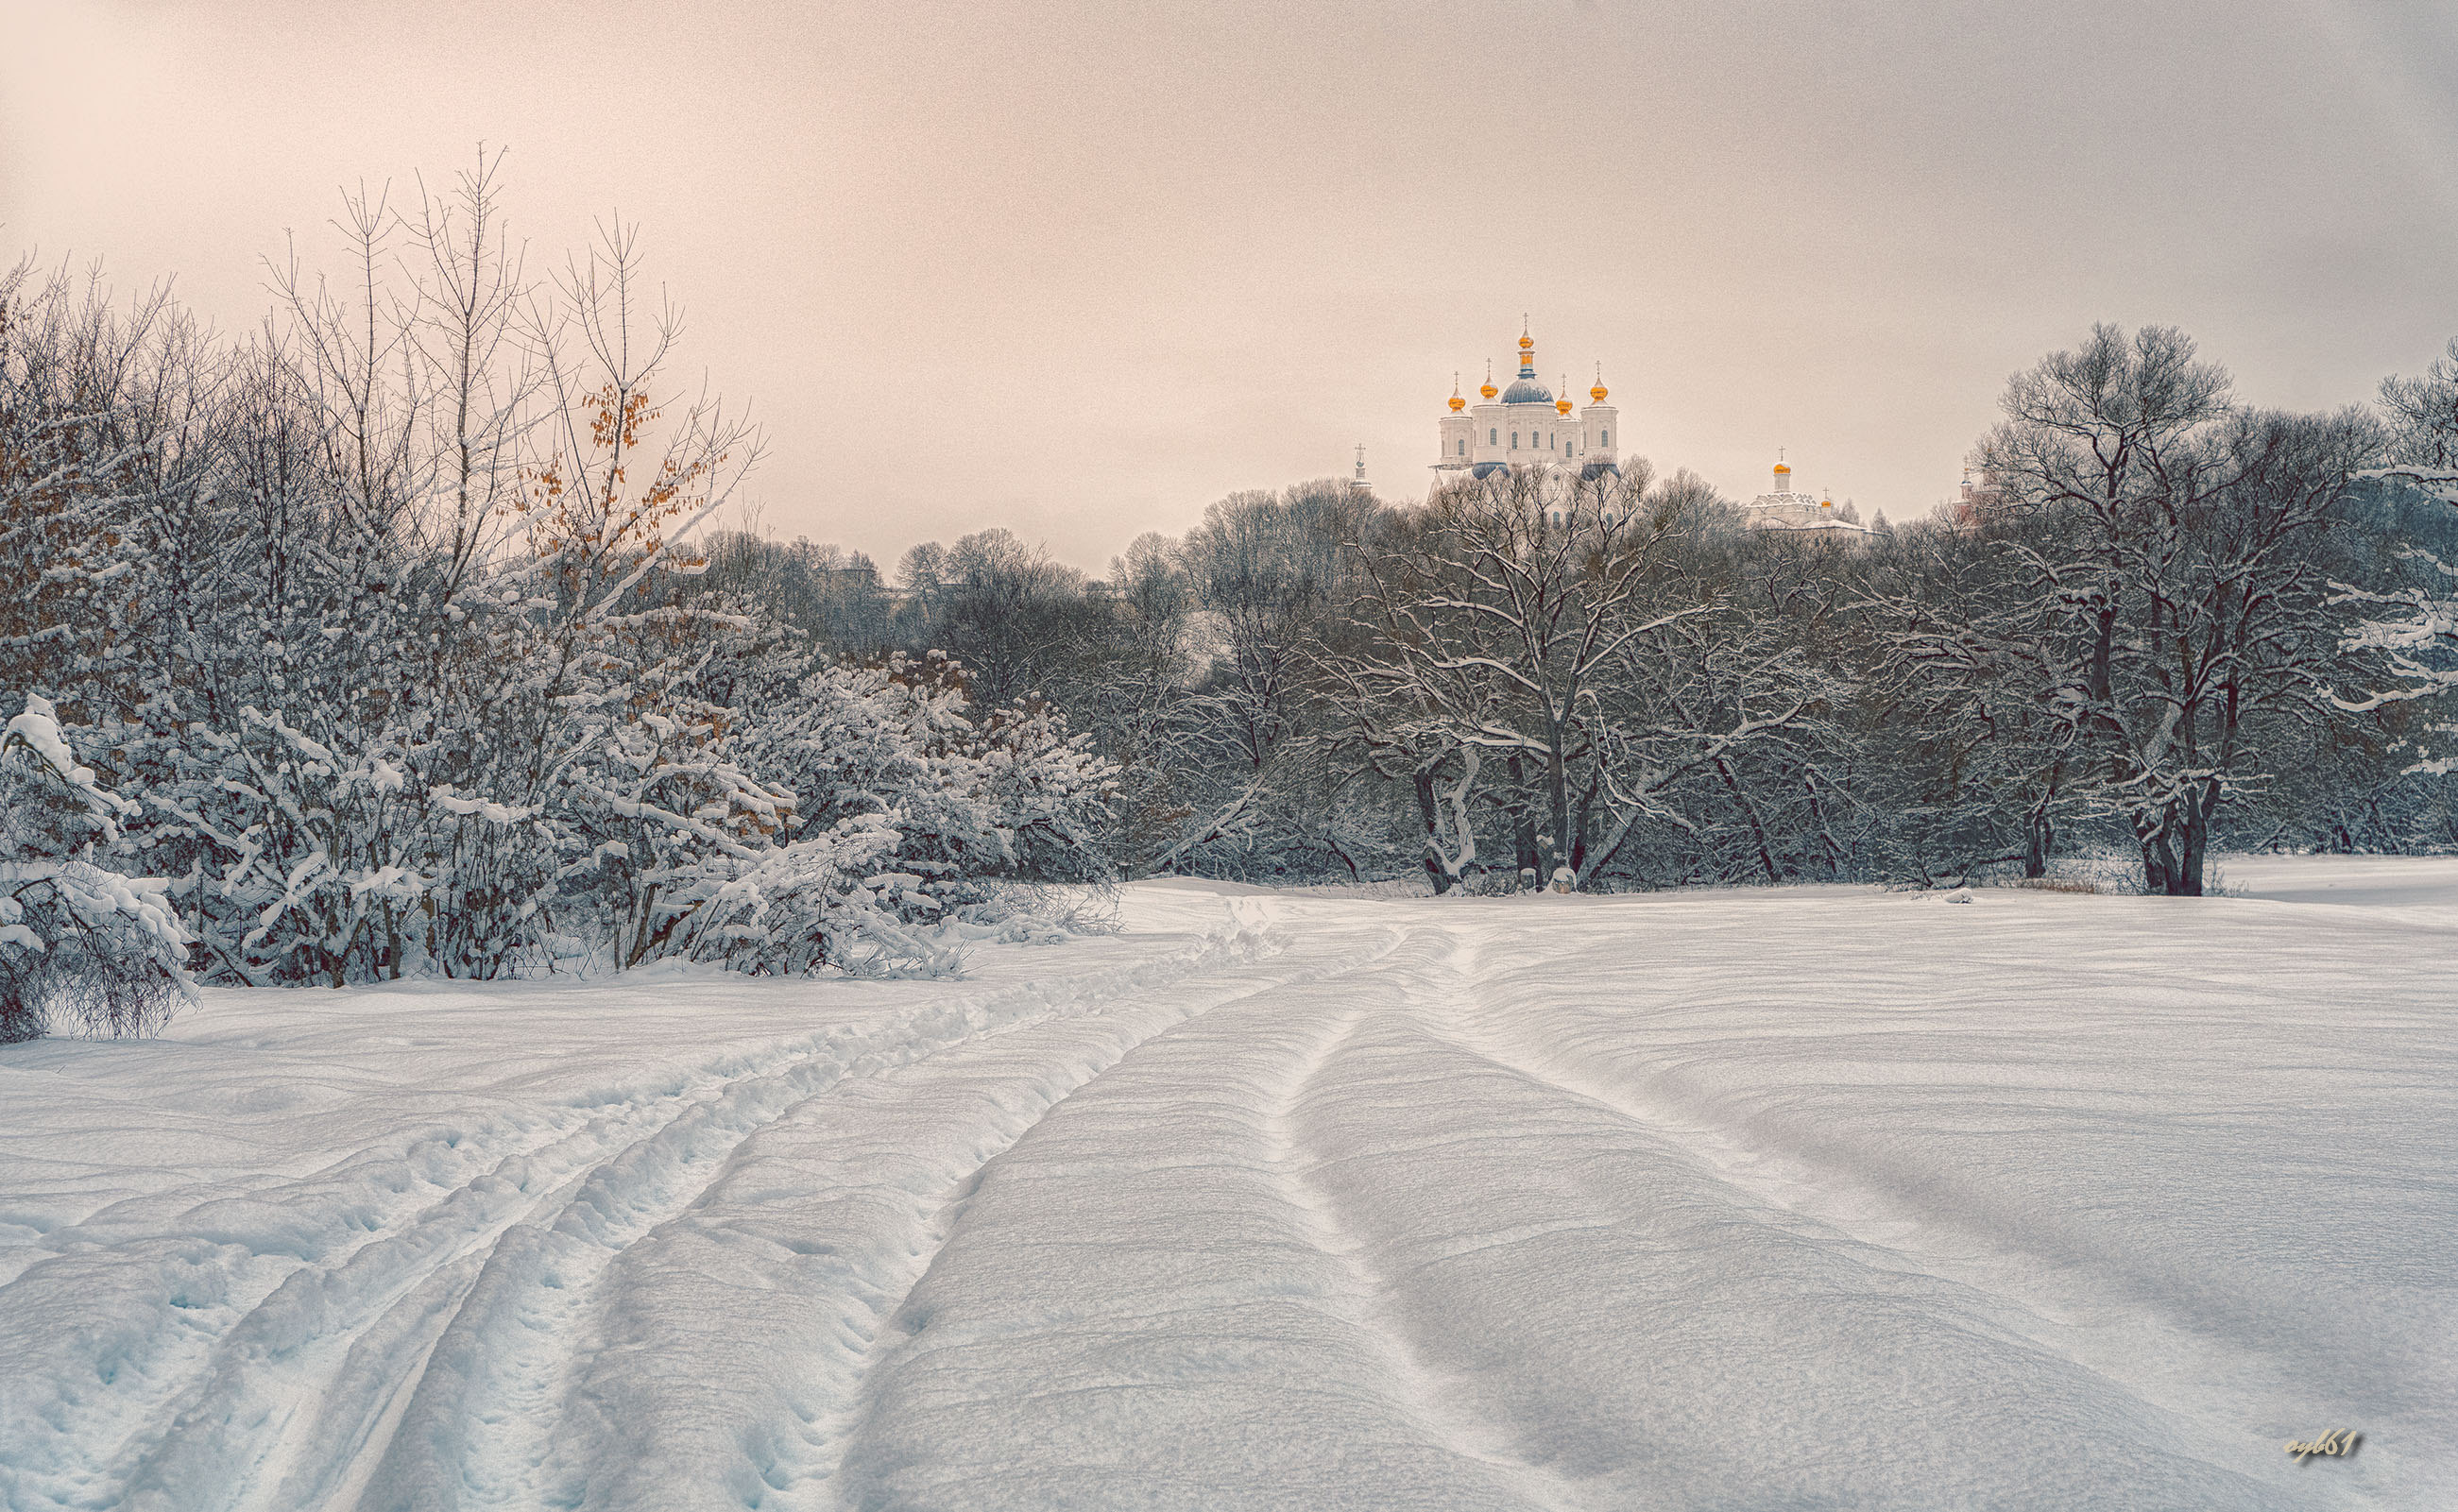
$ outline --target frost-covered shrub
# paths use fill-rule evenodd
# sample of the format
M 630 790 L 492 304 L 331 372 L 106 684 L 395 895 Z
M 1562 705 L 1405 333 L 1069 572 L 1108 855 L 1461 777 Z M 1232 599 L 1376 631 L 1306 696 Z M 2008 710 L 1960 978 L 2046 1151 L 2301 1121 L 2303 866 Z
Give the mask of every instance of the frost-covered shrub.
M 1101 843 L 1117 769 L 1093 750 L 1090 735 L 1071 735 L 1064 712 L 1038 696 L 987 713 L 970 740 L 969 756 L 980 764 L 981 789 L 1006 856 L 1000 876 L 1047 881 L 1103 882 L 1113 874 Z
M 744 759 L 792 791 L 796 816 L 785 833 L 795 838 L 821 834 L 854 820 L 896 833 L 895 867 L 919 879 L 915 891 L 947 909 L 982 902 L 1003 880 L 1101 881 L 1113 875 L 1100 840 L 1115 767 L 1090 750 L 1089 737 L 1069 735 L 1063 714 L 1038 701 L 976 713 L 969 701 L 966 671 L 952 659 L 934 652 L 923 657 L 891 656 L 874 664 L 819 666 L 767 706 L 743 711 L 758 732 Z
M 901 839 L 892 828 L 848 819 L 832 831 L 768 849 L 704 864 L 685 895 L 691 905 L 675 936 L 674 953 L 759 974 L 799 973 L 830 967 L 858 976 L 933 976 L 952 974 L 962 966 L 961 945 L 935 929 L 938 906 L 912 874 L 884 869 Z
M 896 657 L 851 673 L 855 686 L 918 764 L 913 784 L 894 803 L 905 839 L 900 860 L 949 905 L 978 902 L 992 896 L 997 883 L 1010 880 L 1099 881 L 1113 874 L 1100 841 L 1116 767 L 1092 751 L 1090 737 L 1069 734 L 1064 714 L 1036 695 L 1007 706 L 978 709 L 969 702 L 967 671 L 953 659 L 934 652 L 920 658 Z
M 859 974 L 938 975 L 960 969 L 965 942 L 1004 936 L 1008 923 L 1046 936 L 1052 926 L 1024 919 L 1040 906 L 1011 890 L 1013 881 L 1103 880 L 1110 873 L 1095 840 L 1112 768 L 1068 734 L 1056 711 L 1018 705 L 976 722 L 968 709 L 964 670 L 945 656 L 890 657 L 868 667 L 762 654 L 748 656 L 733 685 L 739 703 L 709 712 L 703 758 L 694 769 L 705 805 L 689 816 L 666 810 L 663 834 L 698 839 L 696 859 L 659 873 L 658 916 L 633 928 L 646 955 L 674 955 L 765 973 L 832 968 Z
M 100 787 L 92 769 L 76 762 L 50 702 L 32 695 L 0 734 L 0 1042 L 34 1038 L 62 1016 L 95 1033 L 138 1034 L 157 1028 L 190 991 L 184 970 L 188 936 L 164 899 L 166 880 L 126 877 L 94 862 L 97 851 L 118 841 L 117 819 L 134 806 Z

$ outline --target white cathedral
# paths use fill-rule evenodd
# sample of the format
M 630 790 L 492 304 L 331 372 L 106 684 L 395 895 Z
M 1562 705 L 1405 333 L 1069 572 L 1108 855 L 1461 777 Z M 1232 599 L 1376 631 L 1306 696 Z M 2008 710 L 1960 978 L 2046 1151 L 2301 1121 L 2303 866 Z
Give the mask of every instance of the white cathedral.
M 1567 390 L 1558 400 L 1535 376 L 1532 338 L 1523 332 L 1519 344 L 1520 366 L 1515 379 L 1498 395 L 1489 374 L 1479 391 L 1484 401 L 1471 408 L 1456 389 L 1440 423 L 1440 456 L 1433 465 L 1440 484 L 1463 475 L 1483 478 L 1494 470 L 1515 465 L 1576 466 L 1590 476 L 1608 469 L 1616 471 L 1617 410 L 1605 403 L 1608 395 L 1600 377 L 1590 392 L 1592 404 L 1575 415 Z
M 1498 396 L 1489 372 L 1479 392 L 1484 402 L 1471 407 L 1455 386 L 1440 423 L 1440 454 L 1434 464 L 1437 486 L 1467 477 L 1482 479 L 1498 469 L 1515 466 L 1575 466 L 1589 479 L 1608 471 L 1617 474 L 1617 410 L 1609 404 L 1599 367 L 1590 404 L 1573 416 L 1574 405 L 1567 390 L 1557 399 L 1535 376 L 1532 338 L 1522 328 L 1517 377 Z M 1779 459 L 1773 470 L 1774 487 L 1741 507 L 1750 529 L 1817 535 L 1858 544 L 1871 533 L 1857 522 L 1844 519 L 1831 499 L 1794 490 L 1791 467 Z M 1354 487 L 1365 490 L 1364 448 L 1360 445 Z

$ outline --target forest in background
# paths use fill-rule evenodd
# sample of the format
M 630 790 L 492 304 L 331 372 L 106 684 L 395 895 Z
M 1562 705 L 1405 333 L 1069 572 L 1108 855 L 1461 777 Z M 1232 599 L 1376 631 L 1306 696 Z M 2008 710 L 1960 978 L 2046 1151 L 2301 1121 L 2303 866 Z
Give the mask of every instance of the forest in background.
M 1391 504 L 1330 479 L 1220 499 L 1185 537 L 1139 536 L 1096 583 L 1000 528 L 911 549 L 890 575 L 835 548 L 733 528 L 758 429 L 672 371 L 677 327 L 627 226 L 542 276 L 505 238 L 492 161 L 440 197 L 347 203 L 341 272 L 273 265 L 277 311 L 261 331 L 211 335 L 160 290 L 135 300 L 29 261 L 0 275 L 0 1039 L 67 1021 L 123 1030 L 156 1023 L 194 980 L 270 985 L 621 968 L 674 958 L 758 971 L 948 972 L 968 941 L 1080 927 L 1067 884 L 1175 872 L 1270 882 L 1428 878 L 1436 892 L 1830 880 L 1944 884 L 2093 862 L 2153 893 L 2200 894 L 2221 848 L 2419 851 L 2458 847 L 2447 697 L 2458 679 L 2458 353 L 2335 413 L 2260 409 L 2177 330 L 2097 328 L 2010 380 L 1998 426 L 1977 441 L 1978 505 L 1839 540 L 1748 529 L 1741 510 L 1688 471 L 1514 469 Z

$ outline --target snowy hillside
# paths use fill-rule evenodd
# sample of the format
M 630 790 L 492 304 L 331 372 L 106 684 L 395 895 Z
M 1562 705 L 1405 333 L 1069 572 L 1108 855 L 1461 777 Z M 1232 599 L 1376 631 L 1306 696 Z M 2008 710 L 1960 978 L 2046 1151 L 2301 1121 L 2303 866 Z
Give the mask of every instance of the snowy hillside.
M 1052 947 L 984 946 L 960 983 L 851 984 L 646 972 L 608 983 L 210 992 L 156 1042 L 44 1042 L 0 1048 L 0 1497 L 10 1508 L 2410 1508 L 2458 1500 L 2458 861 L 2264 860 L 2228 865 L 2244 897 L 2166 901 L 1982 890 L 1968 902 L 1844 887 L 1560 899 L 1400 901 L 1179 884 L 1129 888 L 1126 933 Z M 2340 1428 L 2364 1435 L 2355 1457 L 2293 1463 L 2281 1446 Z

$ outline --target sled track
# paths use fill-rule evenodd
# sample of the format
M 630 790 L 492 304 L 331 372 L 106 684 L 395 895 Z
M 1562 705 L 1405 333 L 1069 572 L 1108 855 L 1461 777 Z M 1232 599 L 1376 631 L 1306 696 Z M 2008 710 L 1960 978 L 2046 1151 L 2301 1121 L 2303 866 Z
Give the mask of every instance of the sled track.
M 522 1418 L 552 1413 L 593 1281 L 622 1248 L 698 1197 L 748 1135 L 835 1087 L 1052 1020 L 1089 1015 L 1219 965 L 1272 953 L 1261 912 L 1249 906 L 1184 951 L 1086 978 L 957 993 L 866 1033 L 823 1031 L 633 1096 L 522 1120 L 507 1114 L 478 1139 L 432 1131 L 250 1194 L 240 1214 L 221 1196 L 116 1241 L 113 1209 L 41 1237 L 37 1258 L 0 1290 L 0 1307 L 46 1308 L 100 1268 L 156 1270 L 179 1327 L 142 1332 L 139 1319 L 112 1319 L 129 1337 L 101 1374 L 60 1367 L 39 1383 L 52 1397 L 30 1404 L 68 1446 L 115 1444 L 106 1458 L 55 1460 L 35 1472 L 0 1460 L 8 1505 L 129 1508 L 536 1505 L 531 1485 L 486 1477 L 467 1447 L 519 1437 Z M 279 1212 L 270 1243 L 246 1221 Z
M 903 1267 L 906 1285 L 871 1319 L 853 1389 L 844 1398 L 836 1420 L 835 1448 L 853 1429 L 863 1407 L 861 1382 L 869 1377 L 888 1352 L 911 1336 L 906 1331 L 889 1326 L 908 1308 L 916 1289 L 961 1223 L 968 1204 L 993 1162 L 1039 1128 L 1071 1100 L 1098 1082 L 1141 1046 L 1213 1013 L 1233 1010 L 1296 985 L 1371 970 L 1398 947 L 1397 936 L 1385 940 L 1366 958 L 1311 969 L 1260 984 L 1185 1014 L 1176 1025 L 1123 1046 L 1071 1081 L 1058 1095 L 1031 1109 L 1027 1122 L 1002 1132 L 998 1142 L 976 1159 L 935 1203 L 927 1223 L 926 1243 Z M 834 1481 L 842 1469 L 841 1458 L 827 1461 L 825 1474 Z
M 745 1405 L 740 1415 L 770 1429 L 715 1434 L 687 1393 L 609 1365 L 581 1394 L 610 1419 L 655 1424 L 664 1451 L 651 1458 L 711 1464 L 738 1458 L 733 1501 L 706 1481 L 662 1480 L 616 1445 L 584 1475 L 574 1466 L 568 1479 L 589 1505 L 745 1505 L 816 1509 L 840 1505 L 844 1449 L 866 1411 L 865 1382 L 910 1336 L 913 1293 L 960 1226 L 972 1195 L 999 1158 L 1147 1046 L 1294 986 L 1371 969 L 1394 945 L 1387 935 L 1373 950 L 1275 961 L 1176 982 L 1167 1000 L 1115 1005 L 1098 1018 L 1041 1024 L 976 1043 L 864 1087 L 860 1107 L 836 1099 L 797 1109 L 749 1142 L 706 1207 L 620 1259 L 650 1280 L 620 1292 L 625 1313 L 612 1332 L 647 1339 L 678 1296 L 656 1279 L 689 1272 L 692 1309 L 722 1308 L 751 1357 L 733 1361 L 743 1376 L 777 1379 L 775 1396 Z M 799 1269 L 796 1301 L 809 1327 L 779 1330 L 773 1306 L 740 1292 L 711 1295 L 696 1279 L 725 1259 L 714 1236 L 739 1238 L 747 1232 L 814 1257 Z M 813 1150 L 824 1150 L 840 1196 L 822 1213 L 762 1200 L 804 1172 Z
M 887 1509 L 1018 1504 L 1135 1505 L 1186 1487 L 1168 1448 L 1177 1429 L 1324 1410 L 1378 1446 L 1363 1460 L 1317 1453 L 1304 1433 L 1201 1484 L 1219 1506 L 1303 1505 L 1351 1496 L 1359 1484 L 1442 1486 L 1440 1505 L 1521 1512 L 1576 1505 L 1544 1472 L 1518 1460 L 1450 1408 L 1443 1385 L 1379 1305 L 1382 1287 L 1308 1171 L 1319 1158 L 1299 1140 L 1296 1115 L 1325 1066 L 1367 1015 L 1404 1011 L 1453 942 L 1448 931 L 1421 924 L 1388 930 L 1378 948 L 1223 1003 L 1143 1041 L 1057 1102 L 966 1178 L 935 1230 L 931 1262 L 869 1345 L 828 1500 L 780 1498 L 778 1506 Z M 1027 1256 L 1069 1273 L 1065 1297 L 1039 1301 L 1001 1288 L 998 1273 Z M 1006 1457 L 1029 1447 L 1030 1422 L 1083 1442 L 1058 1469 L 1011 1473 Z M 1073 1225 L 1088 1220 L 1111 1233 L 1125 1212 L 1159 1232 L 1090 1258 Z M 989 1367 L 1008 1357 L 1034 1362 L 1020 1377 Z
M 1334 1060 L 1354 1039 L 1369 1013 L 1361 1009 L 1343 1017 L 1292 1079 L 1272 1116 L 1277 1169 L 1284 1174 L 1312 1243 L 1339 1260 L 1358 1310 L 1378 1335 L 1394 1377 L 1407 1384 L 1406 1399 L 1410 1414 L 1433 1436 L 1478 1459 L 1508 1480 L 1535 1506 L 1569 1509 L 1582 1504 L 1571 1486 L 1522 1458 L 1488 1424 L 1452 1405 L 1440 1373 L 1428 1365 L 1403 1322 L 1393 1316 L 1389 1302 L 1395 1284 L 1377 1270 L 1365 1245 L 1344 1227 L 1337 1201 L 1311 1174 L 1319 1159 L 1308 1150 L 1297 1126 L 1299 1109 Z M 1454 950 L 1453 964 L 1459 966 L 1468 951 Z
M 1032 1018 L 922 1056 L 861 1065 L 856 1078 L 780 1106 L 695 1169 L 694 1181 L 598 1242 L 588 1279 L 620 1274 L 599 1299 L 566 1281 L 541 1327 L 530 1312 L 519 1320 L 553 1346 L 512 1353 L 523 1364 L 479 1402 L 438 1396 L 446 1424 L 514 1424 L 461 1456 L 461 1479 L 490 1496 L 463 1496 L 459 1504 L 635 1506 L 798 1504 L 824 1496 L 833 1440 L 886 1319 L 942 1245 L 978 1171 L 1073 1093 L 1157 1032 L 1323 968 L 1269 960 L 1172 977 L 1163 992 L 1109 996 L 1096 1011 Z M 662 1361 L 692 1344 L 658 1333 L 678 1310 L 708 1326 L 711 1304 L 742 1306 L 720 1328 L 733 1370 L 796 1383 L 788 1398 L 745 1422 L 697 1411 L 703 1396 L 692 1373 L 639 1369 L 635 1352 L 610 1345 L 649 1339 Z M 780 1250 L 836 1262 L 763 1278 L 791 1288 L 711 1295 L 706 1274 L 739 1258 L 720 1243 L 749 1227 Z M 858 1352 L 787 1344 L 779 1313 L 822 1318 Z M 432 1479 L 420 1466 L 387 1460 L 376 1479 L 390 1488 Z M 823 1149 L 838 1178 L 821 1186 L 795 1154 Z M 384 1509 L 451 1504 L 390 1492 L 363 1504 Z M 719 1483 L 727 1460 L 748 1483 L 739 1501 Z M 836 1211 L 851 1192 L 867 1201 L 861 1222 L 846 1223 Z M 871 1167 L 904 1167 L 907 1185 L 876 1179 Z M 413 1417 L 392 1441 L 417 1444 L 422 1424 Z M 483 1481 L 486 1465 L 513 1467 L 499 1486 Z M 909 1190 L 934 1160 L 945 1168 L 919 1191 Z M 678 1481 L 661 1479 L 678 1460 L 694 1467 Z M 421 1383 L 454 1378 L 431 1366 Z M 748 1361 L 773 1354 L 764 1371 Z
M 1931 1278 L 1963 1293 L 1997 1325 L 2103 1381 L 2109 1389 L 2177 1426 L 2200 1421 L 2214 1443 L 2224 1442 L 2225 1427 L 2211 1425 L 2201 1401 L 2090 1345 L 2089 1320 L 2105 1328 L 2109 1313 L 2120 1315 L 2127 1336 L 2160 1339 L 2157 1354 L 2179 1362 L 2180 1374 L 2252 1380 L 2272 1373 L 2270 1362 L 2161 1306 L 2146 1287 L 2137 1293 L 2120 1277 L 2103 1279 L 2087 1299 L 2042 1281 L 2084 1261 L 2081 1255 L 2018 1251 L 1891 1187 L 1883 1171 L 1865 1170 L 1726 1117 L 1670 1104 L 1627 1084 L 1562 1064 L 1562 1049 L 1529 1037 L 1510 1046 L 1489 1028 L 1456 1023 L 1421 1030 L 1434 1043 L 1524 1082 L 1567 1105 L 1592 1109 L 1673 1147 L 1728 1195 L 1732 1210 L 1752 1222 L 1848 1251 L 1872 1269 Z M 1478 983 L 1470 995 L 1486 1024 L 1505 1022 L 1490 980 Z

